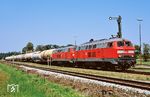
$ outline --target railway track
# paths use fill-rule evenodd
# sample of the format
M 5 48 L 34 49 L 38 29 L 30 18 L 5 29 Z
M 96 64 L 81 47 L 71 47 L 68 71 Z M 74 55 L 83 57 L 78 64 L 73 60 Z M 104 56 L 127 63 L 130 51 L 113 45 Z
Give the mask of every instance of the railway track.
M 99 76 L 87 74 L 80 73 L 67 71 L 60 70 L 47 68 L 43 67 L 38 67 L 25 64 L 21 63 L 16 63 L 16 65 L 23 65 L 23 66 L 35 68 L 44 70 L 54 72 L 68 75 L 80 77 L 94 80 L 107 82 L 117 84 L 131 87 L 136 88 L 142 89 L 150 91 L 150 82 L 146 82 L 131 80 L 122 79 L 109 77 Z
M 146 75 L 150 75 L 150 72 L 145 72 L 132 70 L 128 70 L 124 71 L 117 70 L 111 71 L 113 70 L 108 70 L 96 69 L 92 69 L 95 70 L 108 71 L 112 72 L 110 71 L 114 72 L 123 73 L 136 74 Z M 15 64 L 19 64 L 19 62 L 14 62 Z M 26 63 L 24 64 L 28 64 L 30 63 Z M 8 62 L 11 63 L 13 62 Z M 21 62 L 20 64 L 22 64 Z M 39 63 L 38 65 L 40 65 Z
M 137 74 L 150 75 L 150 72 L 145 72 L 132 70 L 127 70 L 122 72 L 125 73 Z
M 132 70 L 128 70 L 124 71 L 117 70 L 111 71 L 113 70 L 108 70 L 96 69 L 92 69 L 95 70 L 100 70 L 104 71 L 108 71 L 112 72 L 110 71 L 114 72 L 123 73 L 136 74 L 146 75 L 150 75 L 150 72 L 145 72 Z M 16 63 L 20 63 L 18 62 L 13 62 Z M 26 63 L 24 64 L 28 64 L 30 63 Z M 11 61 L 10 63 L 12 63 Z M 20 64 L 22 64 L 21 62 Z M 39 63 L 38 65 L 40 65 Z
M 116 72 L 120 73 L 118 72 L 123 73 L 136 74 L 149 75 L 150 75 L 150 72 L 145 72 L 132 70 L 127 70 L 123 71 L 117 70 L 106 70 L 98 69 L 94 69 L 97 70 L 108 71 L 112 72 L 110 71 L 115 72 Z

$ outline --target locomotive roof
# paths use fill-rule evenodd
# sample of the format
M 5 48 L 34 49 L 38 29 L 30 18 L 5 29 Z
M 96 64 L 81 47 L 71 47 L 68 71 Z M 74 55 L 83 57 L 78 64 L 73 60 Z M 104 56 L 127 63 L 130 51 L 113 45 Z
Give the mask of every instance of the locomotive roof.
M 112 38 L 108 39 L 103 39 L 99 40 L 91 41 L 81 44 L 82 45 L 92 44 L 103 43 L 116 41 L 120 41 L 124 40 L 129 41 L 127 39 L 119 38 Z
M 72 45 L 74 46 L 68 46 L 57 48 L 57 50 L 70 48 L 74 48 L 76 46 Z

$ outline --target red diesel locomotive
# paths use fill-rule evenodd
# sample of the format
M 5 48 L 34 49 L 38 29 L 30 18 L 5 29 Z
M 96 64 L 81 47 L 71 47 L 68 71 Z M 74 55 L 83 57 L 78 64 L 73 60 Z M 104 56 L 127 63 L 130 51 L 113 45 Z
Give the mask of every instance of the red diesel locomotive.
M 134 51 L 135 49 L 130 41 L 126 39 L 118 38 L 113 38 L 111 39 L 104 39 L 100 40 L 92 41 L 82 44 L 78 46 L 71 46 L 69 47 L 56 49 L 51 56 L 51 58 L 53 62 L 59 64 L 64 63 L 66 64 L 70 62 L 74 64 L 71 64 L 79 67 L 99 67 L 103 69 L 120 69 L 125 70 L 133 66 L 136 62 L 134 56 Z

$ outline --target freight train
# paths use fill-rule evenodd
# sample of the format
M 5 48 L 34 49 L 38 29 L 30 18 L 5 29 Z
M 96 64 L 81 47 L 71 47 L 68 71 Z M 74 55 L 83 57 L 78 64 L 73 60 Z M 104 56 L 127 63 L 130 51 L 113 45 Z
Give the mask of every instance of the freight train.
M 120 69 L 121 70 L 125 70 L 130 68 L 136 64 L 135 55 L 134 56 L 135 49 L 131 42 L 132 41 L 126 40 L 128 39 L 119 38 L 115 37 L 117 38 L 104 39 L 98 40 L 91 40 L 88 42 L 84 43 L 80 45 L 71 46 L 60 48 L 47 50 L 29 53 L 6 57 L 5 60 L 10 61 L 21 61 L 40 62 L 49 62 L 53 65 L 66 65 L 74 67 L 81 67 L 98 68 L 112 70 Z

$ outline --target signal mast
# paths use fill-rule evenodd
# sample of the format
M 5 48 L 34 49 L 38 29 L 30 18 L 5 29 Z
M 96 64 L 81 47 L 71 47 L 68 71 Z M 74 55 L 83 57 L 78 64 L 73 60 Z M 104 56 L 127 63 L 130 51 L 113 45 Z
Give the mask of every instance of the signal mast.
M 118 29 L 117 36 L 118 38 L 122 38 L 121 23 L 122 17 L 120 15 L 117 17 L 109 17 L 109 20 L 117 20 L 118 25 Z

